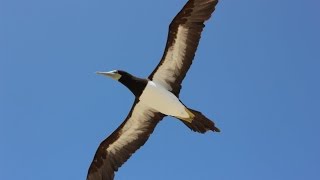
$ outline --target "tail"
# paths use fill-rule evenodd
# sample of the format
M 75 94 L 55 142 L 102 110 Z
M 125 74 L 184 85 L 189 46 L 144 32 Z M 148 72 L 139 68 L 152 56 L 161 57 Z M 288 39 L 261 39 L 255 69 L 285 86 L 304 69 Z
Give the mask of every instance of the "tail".
M 214 132 L 220 132 L 220 129 L 216 127 L 214 122 L 210 120 L 206 117 L 200 112 L 192 109 L 188 109 L 194 116 L 190 122 L 190 120 L 186 121 L 187 120 L 180 119 L 183 123 L 193 131 L 201 133 L 204 133 L 210 130 Z

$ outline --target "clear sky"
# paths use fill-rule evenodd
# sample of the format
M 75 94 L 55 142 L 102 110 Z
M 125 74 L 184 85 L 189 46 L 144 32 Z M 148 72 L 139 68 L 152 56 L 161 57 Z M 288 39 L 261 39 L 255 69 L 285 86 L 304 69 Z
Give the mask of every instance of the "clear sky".
M 222 132 L 218 134 L 210 132 L 204 135 L 192 132 L 181 123 L 173 118 L 166 118 L 159 124 L 147 143 L 129 159 L 116 175 L 116 180 L 161 180 L 165 179 L 202 180 L 270 180 L 303 180 L 320 180 L 320 80 L 320 21 L 319 0 L 281 0 L 277 1 L 257 0 L 221 0 L 212 18 L 208 21 L 192 67 L 183 84 L 181 99 L 188 106 L 201 111 L 216 122 Z M 94 71 L 104 71 L 116 69 L 124 69 L 138 76 L 147 77 L 159 61 L 164 48 L 169 23 L 187 0 L 134 1 L 130 0 L 117 1 L 97 0 L 0 0 L 0 179 L 5 180 L 76 180 L 85 179 L 89 165 L 100 142 L 112 132 L 125 118 L 133 101 L 133 95 L 122 85 L 110 79 L 96 75 Z

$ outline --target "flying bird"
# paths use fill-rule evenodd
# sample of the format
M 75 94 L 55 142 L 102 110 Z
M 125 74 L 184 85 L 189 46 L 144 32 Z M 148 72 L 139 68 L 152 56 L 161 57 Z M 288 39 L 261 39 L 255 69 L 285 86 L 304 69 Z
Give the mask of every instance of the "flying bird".
M 210 18 L 219 0 L 189 0 L 178 14 L 174 18 L 169 27 L 169 31 L 164 53 L 161 60 L 158 65 L 149 76 L 148 78 L 140 78 L 121 70 L 115 70 L 107 72 L 96 72 L 99 74 L 104 75 L 118 81 L 128 88 L 135 95 L 135 100 L 129 113 L 123 123 L 108 137 L 101 143 L 96 152 L 87 174 L 87 180 L 113 180 L 115 173 L 120 167 L 124 163 L 129 159 L 131 155 L 145 143 L 156 126 L 165 116 L 171 116 L 177 118 L 189 128 L 195 132 L 204 133 L 208 131 L 220 132 L 213 122 L 200 112 L 192 109 L 183 104 L 179 97 L 182 82 L 193 61 L 195 54 L 204 26 L 204 22 Z

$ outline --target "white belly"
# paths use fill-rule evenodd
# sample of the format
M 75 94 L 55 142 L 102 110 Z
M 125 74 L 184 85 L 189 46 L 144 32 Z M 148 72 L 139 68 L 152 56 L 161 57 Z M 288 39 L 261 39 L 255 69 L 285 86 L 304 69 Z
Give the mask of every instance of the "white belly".
M 148 106 L 149 107 L 154 109 L 164 114 L 177 117 L 184 118 L 189 118 L 189 114 L 186 112 L 186 108 L 173 93 L 172 93 L 159 84 L 155 83 L 156 82 L 149 81 L 145 89 L 139 98 L 140 102 Z

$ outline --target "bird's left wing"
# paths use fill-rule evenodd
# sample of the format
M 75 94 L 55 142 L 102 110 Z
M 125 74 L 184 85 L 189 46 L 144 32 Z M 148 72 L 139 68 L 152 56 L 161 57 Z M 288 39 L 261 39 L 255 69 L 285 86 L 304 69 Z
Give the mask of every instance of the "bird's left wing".
M 147 107 L 141 103 L 136 99 L 136 100 L 131 109 L 131 110 L 126 119 L 111 135 L 102 142 L 97 150 L 93 160 L 90 166 L 88 171 L 87 180 L 113 180 L 114 174 L 123 163 L 129 159 L 131 155 L 145 143 L 154 129 L 157 124 L 164 116 L 164 115 L 151 109 Z
M 160 62 L 156 68 L 149 77 L 149 79 L 157 82 L 164 86 L 164 87 L 178 96 L 181 88 L 181 84 L 187 72 L 191 65 L 199 42 L 204 25 L 204 22 L 209 19 L 211 15 L 214 10 L 218 0 L 189 0 L 179 13 L 176 16 L 171 23 L 169 27 L 169 32 L 164 54 Z

